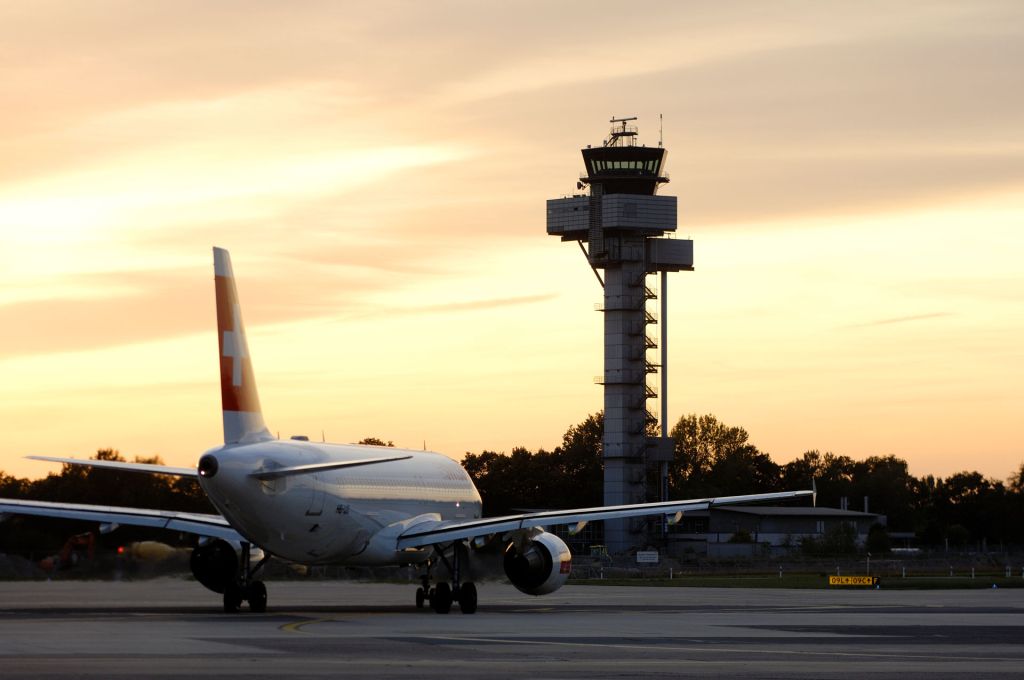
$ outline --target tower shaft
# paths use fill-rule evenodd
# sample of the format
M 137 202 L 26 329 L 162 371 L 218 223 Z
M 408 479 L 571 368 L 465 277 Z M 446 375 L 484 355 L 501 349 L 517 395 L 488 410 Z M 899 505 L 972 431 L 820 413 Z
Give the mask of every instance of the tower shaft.
M 644 237 L 629 236 L 616 239 L 622 247 L 622 255 L 639 255 L 605 267 L 604 325 L 604 505 L 618 505 L 645 502 L 646 498 L 644 459 L 647 436 L 647 366 L 645 341 L 648 315 L 646 311 L 644 249 Z M 605 545 L 618 546 L 631 544 L 631 528 L 637 521 L 628 519 L 605 521 Z

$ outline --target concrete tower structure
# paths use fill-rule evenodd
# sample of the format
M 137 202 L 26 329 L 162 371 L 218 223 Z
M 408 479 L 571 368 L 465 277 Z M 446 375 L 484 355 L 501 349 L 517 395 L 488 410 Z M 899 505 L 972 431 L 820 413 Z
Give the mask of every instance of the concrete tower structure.
M 560 236 L 562 241 L 577 241 L 604 289 L 604 302 L 599 307 L 604 315 L 604 373 L 594 380 L 604 385 L 604 505 L 617 505 L 667 499 L 667 470 L 673 454 L 667 411 L 667 335 L 664 329 L 668 271 L 693 270 L 693 252 L 691 240 L 664 238 L 665 232 L 676 232 L 677 197 L 656 195 L 659 186 L 669 181 L 664 172 L 667 149 L 636 145 L 636 118 L 613 119 L 611 133 L 601 146 L 582 149 L 585 169 L 577 188 L 589 187 L 589 195 L 547 200 L 547 234 Z M 622 552 L 649 542 L 644 520 L 606 520 L 604 541 L 611 552 Z M 653 436 L 658 421 L 646 404 L 659 396 L 647 379 L 661 370 L 661 436 Z M 660 297 L 647 277 L 661 274 L 662 328 L 657 335 L 658 316 L 648 310 L 648 302 Z M 661 345 L 661 360 L 647 356 Z M 658 478 L 658 489 L 649 489 L 648 478 Z

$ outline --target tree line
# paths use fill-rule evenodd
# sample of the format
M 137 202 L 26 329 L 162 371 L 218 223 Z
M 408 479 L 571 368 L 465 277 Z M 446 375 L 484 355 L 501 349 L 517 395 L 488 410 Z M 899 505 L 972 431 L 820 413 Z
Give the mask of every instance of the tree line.
M 863 497 L 868 497 L 869 511 L 887 516 L 889 532 L 913 532 L 924 545 L 1024 545 L 1024 463 L 1007 481 L 988 478 L 976 471 L 963 471 L 944 478 L 911 476 L 906 461 L 891 455 L 857 459 L 811 449 L 792 461 L 780 465 L 750 442 L 745 428 L 724 424 L 714 416 L 689 414 L 681 417 L 671 431 L 675 455 L 669 469 L 670 499 L 706 497 L 807 489 L 815 479 L 820 507 L 838 507 L 845 497 L 850 510 L 863 510 Z M 485 514 L 491 516 L 529 510 L 598 506 L 603 503 L 603 413 L 597 412 L 569 428 L 553 451 L 515 448 L 509 454 L 487 451 L 466 454 L 462 463 L 482 495 Z M 216 512 L 194 479 L 63 465 L 61 471 L 35 481 L 0 473 L 0 497 L 212 513 Z M 28 517 L 0 523 L 0 546 L 57 545 L 82 525 L 67 521 Z M 99 450 L 95 459 L 125 461 L 115 450 Z M 392 442 L 370 437 L 358 443 L 393 446 Z M 657 500 L 657 482 L 651 479 L 649 500 Z M 125 527 L 118 531 L 120 541 L 126 533 L 147 531 Z M 160 458 L 136 458 L 135 462 L 160 463 Z
M 867 496 L 869 511 L 887 516 L 889 532 L 913 532 L 921 545 L 961 547 L 982 543 L 1024 546 L 1024 464 L 1006 481 L 988 478 L 976 471 L 962 471 L 944 478 L 929 475 L 919 478 L 910 474 L 907 462 L 893 455 L 870 456 L 861 460 L 811 449 L 792 461 L 780 465 L 750 442 L 746 429 L 725 424 L 710 414 L 682 416 L 669 433 L 674 442 L 674 459 L 669 468 L 669 499 L 682 499 L 806 489 L 816 484 L 819 506 L 839 508 L 844 497 L 849 510 L 862 511 Z M 601 450 L 604 417 L 600 412 L 569 428 L 560 444 L 551 451 L 516 448 L 508 455 L 490 451 L 467 453 L 462 463 L 480 490 L 486 515 L 505 514 L 521 510 L 602 505 L 603 473 Z M 653 479 L 648 482 L 648 500 L 657 500 L 657 484 Z

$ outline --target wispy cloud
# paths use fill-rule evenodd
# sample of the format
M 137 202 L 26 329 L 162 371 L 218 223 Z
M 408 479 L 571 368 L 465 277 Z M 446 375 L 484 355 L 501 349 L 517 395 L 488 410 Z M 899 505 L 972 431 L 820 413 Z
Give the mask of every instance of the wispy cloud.
M 948 312 L 936 312 L 934 313 L 912 315 L 882 319 L 861 323 L 841 327 L 843 328 L 863 328 L 899 324 L 956 316 L 952 313 Z
M 166 339 L 207 332 L 213 334 L 215 316 L 211 266 L 208 270 L 188 269 L 151 272 L 127 271 L 73 277 L 84 289 L 115 291 L 100 295 L 69 296 L 26 300 L 0 306 L 0 359 L 31 355 L 73 351 L 84 351 Z M 268 272 L 249 266 L 238 282 L 247 326 L 326 317 L 361 309 L 361 298 L 368 290 L 377 293 L 390 287 L 373 274 L 341 266 L 336 267 L 276 268 Z
M 415 309 L 404 310 L 408 313 L 462 312 L 533 304 L 547 301 L 557 298 L 559 294 L 551 293 L 523 296 L 443 303 L 434 305 L 428 305 Z

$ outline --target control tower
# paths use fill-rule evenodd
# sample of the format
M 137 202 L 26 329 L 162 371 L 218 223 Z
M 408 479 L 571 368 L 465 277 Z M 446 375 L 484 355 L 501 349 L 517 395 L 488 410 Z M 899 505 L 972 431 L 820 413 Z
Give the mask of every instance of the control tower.
M 637 129 L 632 118 L 612 118 L 612 130 L 601 146 L 582 149 L 585 170 L 576 187 L 590 192 L 547 201 L 547 234 L 578 243 L 604 290 L 603 304 L 597 306 L 604 316 L 604 373 L 594 381 L 604 386 L 604 505 L 617 505 L 667 499 L 667 470 L 674 454 L 667 411 L 667 271 L 693 270 L 692 241 L 663 237 L 676 230 L 677 197 L 656 195 L 659 187 L 669 181 L 664 171 L 667 153 L 659 141 L 658 147 L 637 146 Z M 611 552 L 621 552 L 648 544 L 647 519 L 605 521 L 605 543 Z M 661 371 L 661 436 L 655 436 L 658 420 L 648 408 L 648 400 L 657 399 L 660 393 L 648 382 Z M 661 296 L 661 325 L 659 334 L 658 315 L 647 307 Z M 647 278 L 661 275 L 660 292 Z M 649 488 L 648 477 L 659 480 L 656 489 Z M 661 347 L 661 357 L 649 356 Z

